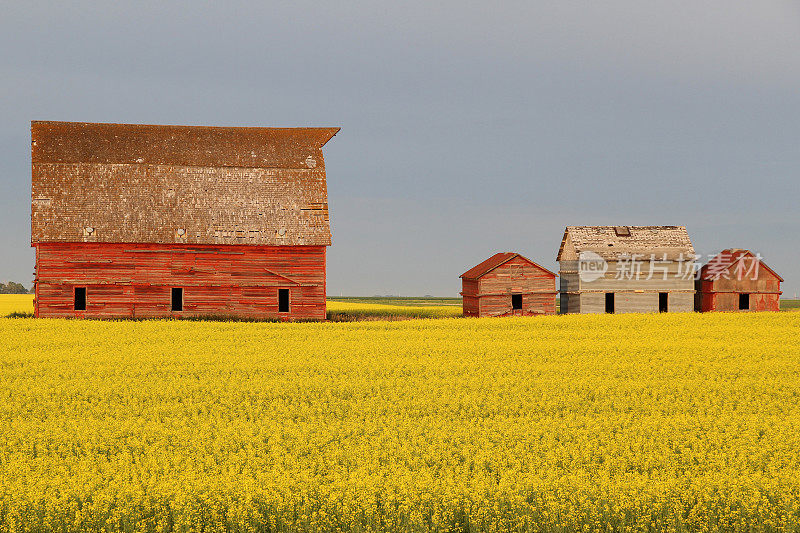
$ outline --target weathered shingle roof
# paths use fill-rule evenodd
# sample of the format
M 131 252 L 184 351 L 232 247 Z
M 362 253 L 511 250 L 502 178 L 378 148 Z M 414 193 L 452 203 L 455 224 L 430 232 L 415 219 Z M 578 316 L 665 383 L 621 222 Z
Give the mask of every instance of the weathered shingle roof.
M 544 271 L 556 276 L 556 274 L 536 263 L 518 253 L 508 252 L 501 252 L 495 254 L 477 265 L 461 275 L 461 278 L 474 280 L 479 278 L 511 260 L 518 257 L 539 268 Z
M 32 122 L 32 242 L 121 242 L 278 245 L 330 245 L 325 165 L 321 149 L 339 128 L 250 128 L 73 123 L 63 122 Z
M 86 123 L 34 121 L 32 125 L 32 163 L 72 163 L 139 164 L 180 166 L 308 169 L 308 156 L 314 158 L 319 150 L 338 132 L 340 128 L 295 128 L 227 127 Z M 323 162 L 320 157 L 315 166 L 321 166 Z
M 569 258 L 573 259 L 582 252 L 593 252 L 608 260 L 616 260 L 620 257 L 635 254 L 654 254 L 661 259 L 666 254 L 668 259 L 677 259 L 681 257 L 685 260 L 693 259 L 694 249 L 684 226 L 568 226 L 565 230 L 557 260 Z

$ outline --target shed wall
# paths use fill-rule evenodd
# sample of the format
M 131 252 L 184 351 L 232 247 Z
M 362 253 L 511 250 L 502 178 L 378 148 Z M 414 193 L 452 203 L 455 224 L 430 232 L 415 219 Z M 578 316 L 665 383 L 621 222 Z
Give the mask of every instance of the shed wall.
M 479 294 L 478 281 L 474 280 L 462 279 L 462 294 L 465 295 L 477 296 Z
M 705 312 L 714 311 L 739 312 L 739 294 L 749 294 L 749 311 L 780 311 L 780 278 L 769 269 L 762 266 L 756 271 L 737 273 L 735 262 L 724 271 L 719 273 L 719 277 L 715 279 L 708 273 L 708 264 L 703 270 L 703 275 L 713 279 L 701 279 L 696 283 L 696 287 L 699 292 L 696 301 L 696 310 Z M 745 252 L 745 262 L 748 257 L 753 258 L 751 253 Z
M 648 261 L 640 261 L 640 268 L 637 279 L 636 274 L 631 274 L 625 265 L 615 262 L 608 262 L 608 269 L 604 275 L 593 281 L 581 281 L 580 290 L 604 291 L 609 292 L 632 290 L 640 290 L 662 292 L 679 290 L 694 291 L 694 275 L 685 276 L 688 266 L 675 262 L 670 262 L 666 264 L 655 264 Z
M 711 311 L 740 312 L 739 305 L 739 295 L 745 293 L 749 294 L 749 302 L 750 306 L 748 311 L 780 311 L 780 293 L 749 293 L 743 291 L 734 293 L 729 292 L 725 293 L 705 292 L 700 294 L 700 311 L 707 312 Z
M 38 243 L 37 247 L 35 314 L 40 317 L 92 317 L 97 318 L 195 316 L 213 315 L 260 318 L 325 319 L 325 246 L 236 246 L 79 243 Z M 171 312 L 170 289 L 181 286 L 184 290 L 184 311 Z M 87 311 L 74 311 L 74 287 L 87 287 Z M 278 288 L 290 289 L 290 309 L 288 313 L 278 313 Z
M 555 314 L 555 306 L 556 293 L 522 293 L 522 309 L 516 310 L 512 310 L 511 294 L 487 296 L 480 297 L 480 316 L 527 316 Z
M 555 276 L 531 264 L 527 261 L 519 257 L 514 258 L 481 277 L 479 281 L 479 295 L 522 293 L 539 291 L 556 293 L 555 284 Z
M 615 313 L 650 313 L 659 311 L 659 292 L 634 292 L 616 291 L 615 296 Z M 605 313 L 605 292 L 584 292 L 579 295 L 580 307 L 578 313 Z M 694 292 L 669 292 L 668 299 L 668 312 L 691 312 L 694 308 Z
M 639 259 L 636 270 L 632 270 L 630 266 L 616 261 L 608 261 L 607 270 L 596 279 L 581 280 L 578 261 L 560 261 L 561 296 L 562 300 L 561 313 L 605 313 L 605 292 L 615 292 L 615 313 L 642 312 L 659 312 L 658 293 L 669 292 L 668 312 L 686 312 L 694 310 L 694 277 L 685 275 L 690 265 L 678 261 L 656 262 Z
M 475 317 L 479 316 L 479 297 L 464 295 L 462 298 L 462 311 L 465 316 Z
M 527 316 L 545 314 L 554 314 L 556 310 L 555 302 L 557 293 L 554 275 L 518 256 L 482 275 L 478 280 L 462 279 L 463 308 L 465 316 L 499 316 L 514 315 Z M 512 310 L 512 294 L 522 294 L 522 309 Z

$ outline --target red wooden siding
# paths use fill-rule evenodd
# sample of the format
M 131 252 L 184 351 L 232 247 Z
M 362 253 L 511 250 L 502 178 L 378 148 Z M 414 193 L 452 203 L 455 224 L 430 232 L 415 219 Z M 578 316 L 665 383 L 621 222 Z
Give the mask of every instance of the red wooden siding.
M 734 311 L 739 312 L 739 292 L 735 293 L 711 292 L 702 292 L 700 298 L 701 298 L 700 311 L 704 312 L 715 311 Z M 780 293 L 767 294 L 753 293 L 748 293 L 750 306 L 748 311 L 780 311 L 779 303 Z
M 462 278 L 463 309 L 466 316 L 507 316 L 511 315 L 526 316 L 556 314 L 556 292 L 555 274 L 517 254 L 506 254 L 510 259 L 473 279 Z M 522 294 L 522 309 L 512 310 L 512 294 Z
M 479 298 L 477 297 L 468 295 L 462 292 L 462 308 L 464 316 L 479 316 Z
M 749 311 L 779 311 L 779 302 L 781 293 L 780 286 L 782 278 L 764 263 L 760 262 L 756 276 L 754 271 L 740 275 L 736 271 L 736 261 L 742 256 L 747 268 L 751 265 L 751 261 L 756 259 L 750 251 L 733 249 L 723 251 L 708 264 L 702 268 L 700 278 L 696 283 L 696 295 L 695 310 L 704 312 L 715 311 L 739 311 L 739 298 L 741 294 L 749 294 Z M 731 264 L 727 269 L 718 270 L 714 275 L 709 267 L 717 261 L 724 261 Z
M 98 318 L 192 316 L 220 316 L 298 319 L 325 319 L 326 312 L 325 301 L 325 246 L 266 246 L 86 243 L 37 243 L 35 312 L 38 317 L 89 317 Z M 171 290 L 174 286 L 184 288 L 183 312 L 171 312 Z M 85 312 L 73 310 L 75 287 L 87 287 L 87 304 Z M 290 289 L 289 313 L 278 313 L 278 288 Z

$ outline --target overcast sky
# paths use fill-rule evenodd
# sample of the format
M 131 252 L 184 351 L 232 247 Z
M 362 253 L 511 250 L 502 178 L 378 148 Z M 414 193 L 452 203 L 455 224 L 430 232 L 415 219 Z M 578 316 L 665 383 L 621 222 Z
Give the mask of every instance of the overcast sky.
M 552 270 L 565 225 L 686 225 L 698 253 L 709 254 L 730 246 L 753 249 L 785 278 L 785 297 L 800 291 L 800 1 L 530 1 L 521 2 L 255 2 L 175 3 L 163 2 L 17 2 L 4 4 L 0 27 L 0 278 L 31 284 L 34 258 L 30 243 L 30 120 L 45 120 L 234 126 L 340 126 L 342 130 L 325 148 L 333 238 L 328 257 L 328 288 L 331 295 L 458 295 L 461 273 L 496 251 L 518 251 Z

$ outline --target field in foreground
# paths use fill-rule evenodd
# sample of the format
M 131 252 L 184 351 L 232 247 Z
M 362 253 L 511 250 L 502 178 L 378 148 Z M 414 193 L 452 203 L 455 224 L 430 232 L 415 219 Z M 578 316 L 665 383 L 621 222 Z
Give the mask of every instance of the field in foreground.
M 0 319 L 0 531 L 101 530 L 138 531 L 379 531 L 440 530 L 474 531 L 675 530 L 758 531 L 799 530 L 800 518 L 800 313 L 628 315 L 301 324 L 158 321 L 130 322 Z
M 423 297 L 329 297 L 327 303 L 328 319 L 338 321 L 425 318 L 441 318 L 461 316 L 461 298 Z M 0 318 L 13 313 L 22 314 L 33 313 L 33 295 L 0 295 Z M 781 310 L 800 310 L 800 300 L 781 300 Z

